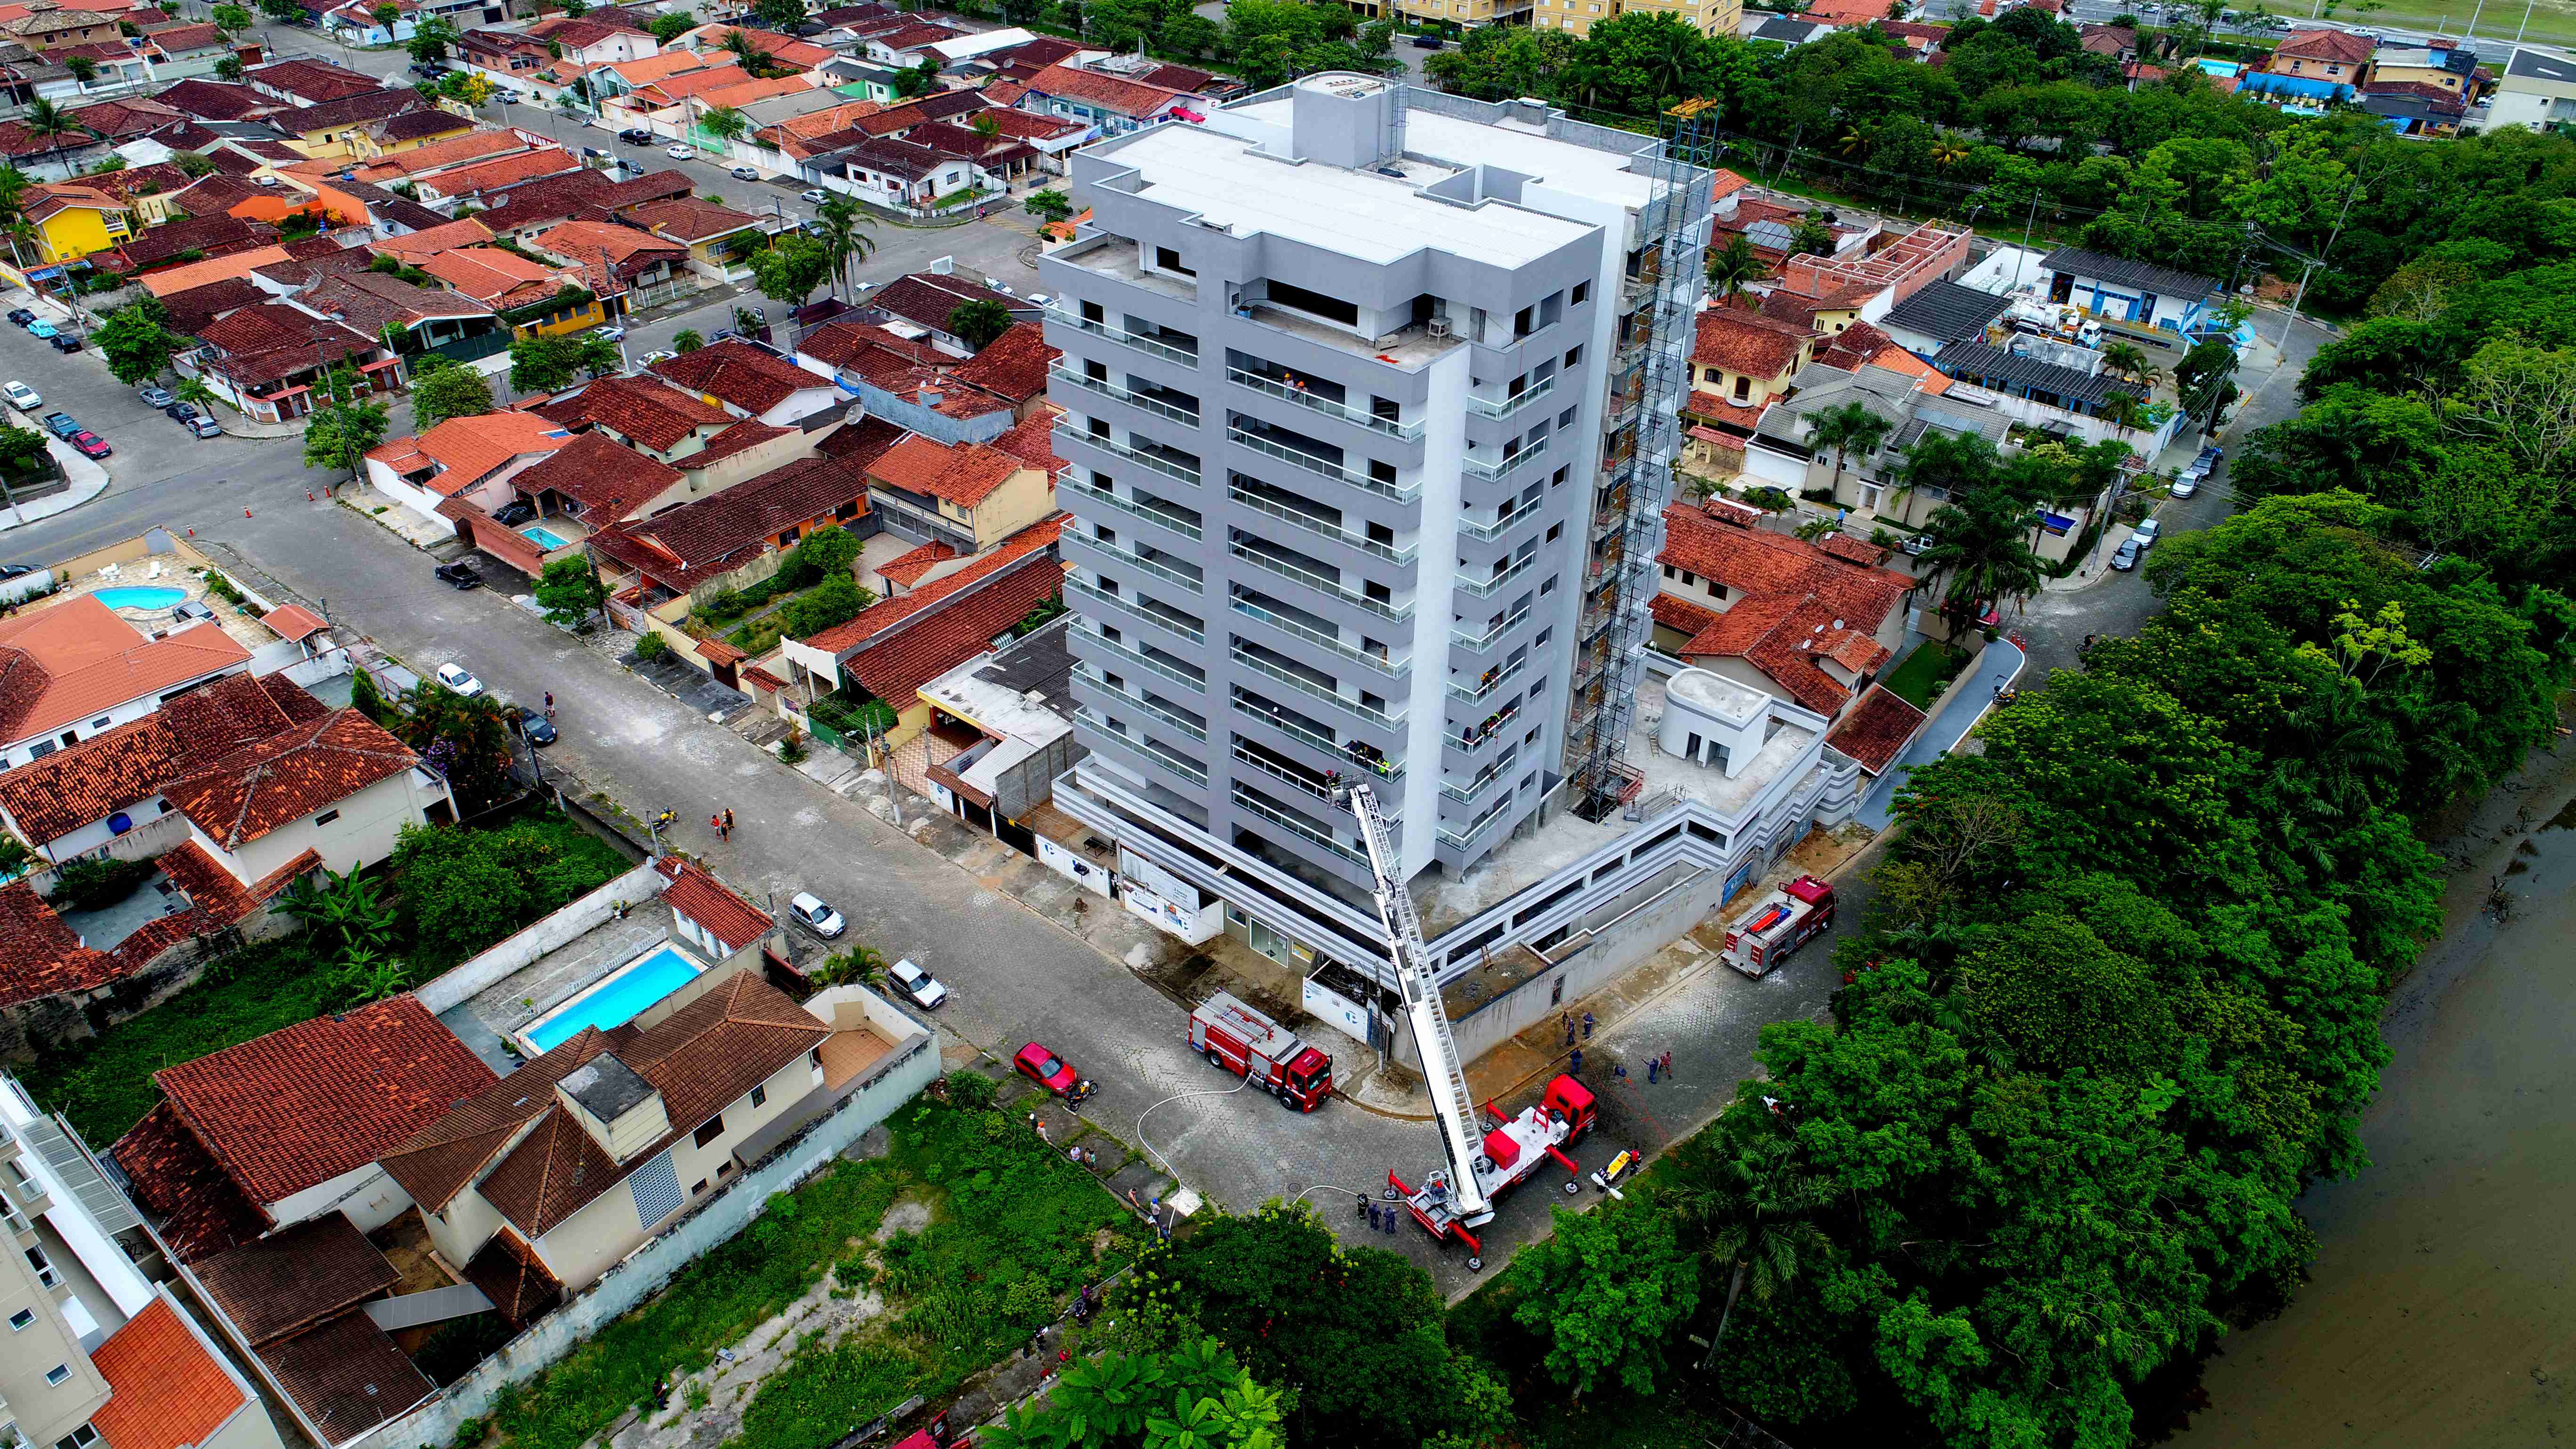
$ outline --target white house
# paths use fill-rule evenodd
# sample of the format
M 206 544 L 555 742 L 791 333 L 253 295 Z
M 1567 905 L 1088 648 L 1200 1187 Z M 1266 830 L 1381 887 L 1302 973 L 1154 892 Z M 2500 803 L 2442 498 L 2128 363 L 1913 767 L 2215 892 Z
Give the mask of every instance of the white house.
M 0 621 L 0 770 L 22 765 L 149 714 L 193 688 L 249 666 L 250 651 L 211 621 L 153 639 L 144 635 L 91 593 Z
M 348 873 L 390 858 L 401 829 L 455 815 L 451 790 L 408 746 L 354 709 L 344 709 L 228 755 L 209 770 L 167 785 L 160 794 L 188 818 L 191 840 L 244 884 L 260 881 L 310 854 L 331 871 Z

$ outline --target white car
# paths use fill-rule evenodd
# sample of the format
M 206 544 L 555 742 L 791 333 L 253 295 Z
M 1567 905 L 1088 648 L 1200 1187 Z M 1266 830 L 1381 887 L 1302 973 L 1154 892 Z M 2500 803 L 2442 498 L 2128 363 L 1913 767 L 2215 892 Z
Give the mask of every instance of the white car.
M 2133 537 L 2139 542 L 2141 549 L 2151 549 L 2157 541 L 2160 531 L 2160 520 L 2149 516 L 2135 526 Z
M 689 159 L 696 154 L 693 148 L 685 144 L 675 144 L 665 148 L 665 154 L 674 159 Z
M 612 342 L 621 341 L 627 332 L 622 326 L 609 326 L 595 329 L 593 335 Z
M 5 387 L 0 387 L 0 395 L 5 395 L 9 404 L 26 413 L 32 413 L 44 403 L 36 390 L 19 381 L 13 380 L 6 383 Z
M 435 672 L 435 677 L 440 684 L 464 698 L 474 698 L 485 694 L 485 687 L 475 676 L 458 664 L 451 662 L 440 665 Z
M 888 982 L 899 992 L 924 1010 L 934 1010 L 947 999 L 948 991 L 927 972 L 908 959 L 897 961 L 887 969 Z
M 2195 495 L 2204 475 L 2187 471 L 2179 475 L 2169 490 L 2170 496 L 2177 499 L 2187 499 Z
M 828 194 L 821 189 L 811 189 L 801 193 L 801 199 L 807 203 L 820 206 L 828 200 Z
M 790 907 L 792 916 L 800 923 L 826 939 L 837 938 L 845 932 L 846 924 L 841 914 L 811 893 L 800 892 L 791 898 Z
M 675 358 L 678 354 L 674 351 L 667 349 L 658 349 L 647 353 L 640 360 L 639 365 L 648 368 L 662 362 Z

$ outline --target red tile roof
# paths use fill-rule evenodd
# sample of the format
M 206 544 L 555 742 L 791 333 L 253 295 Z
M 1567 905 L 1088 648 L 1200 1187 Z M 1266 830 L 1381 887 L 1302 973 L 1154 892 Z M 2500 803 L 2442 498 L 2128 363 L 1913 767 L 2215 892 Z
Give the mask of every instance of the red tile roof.
M 1758 378 L 1777 378 L 1794 371 L 1801 352 L 1816 334 L 1804 326 L 1730 308 L 1712 308 L 1697 315 L 1693 363 Z
M 1926 714 L 1881 685 L 1872 685 L 1846 717 L 1827 734 L 1826 743 L 1858 762 L 1869 775 L 1882 777 L 1925 724 Z
M 852 619 L 803 641 L 806 646 L 839 656 L 852 649 L 863 647 L 923 611 L 977 584 L 1029 556 L 1054 547 L 1066 517 L 1060 513 L 1019 532 L 968 567 L 900 597 L 879 602 Z
M 700 450 L 674 459 L 675 465 L 685 473 L 702 470 L 735 455 L 792 433 L 795 429 L 763 423 L 753 419 L 743 419 L 721 430 L 709 438 Z
M 249 650 L 209 622 L 149 642 L 91 595 L 79 595 L 53 606 L 0 620 L 0 739 L 17 740 L 47 734 L 143 696 L 165 693 L 191 681 L 234 670 L 249 662 Z
M 917 434 L 903 440 L 868 467 L 870 479 L 904 490 L 969 507 L 979 504 L 1030 464 L 989 445 L 966 443 L 951 445 Z
M 323 711 L 318 701 L 278 675 L 276 690 L 246 674 L 230 675 L 172 700 L 156 712 L 0 775 L 0 807 L 26 837 L 43 844 L 150 799 L 164 784 L 206 768 L 236 749 L 270 738 Z M 290 714 L 288 709 L 305 707 L 310 714 Z
M 24 880 L 0 888 L 0 1007 L 14 1006 L 53 995 L 98 989 L 112 978 L 115 966 L 107 954 L 87 947 Z
M 657 234 L 681 242 L 694 244 L 758 227 L 759 217 L 698 198 L 676 198 L 639 205 L 628 213 L 629 220 Z
M 650 458 L 618 442 L 602 431 L 581 434 L 561 449 L 512 478 L 511 487 L 532 499 L 550 490 L 578 504 L 581 518 L 595 528 L 623 521 L 635 510 L 685 480 L 681 470 Z
M 1874 632 L 1902 602 L 1914 582 L 1889 570 L 1856 566 L 1811 543 L 1786 535 L 1729 525 L 1684 504 L 1665 509 L 1667 537 L 1658 561 L 1710 579 L 1749 596 L 1815 596 L 1851 627 Z
M 247 1197 L 273 1203 L 368 1163 L 444 1113 L 453 1102 L 491 1083 L 495 1075 L 415 998 L 406 994 L 343 1014 L 317 1018 L 153 1074 L 178 1116 Z
M 666 856 L 655 861 L 655 868 L 668 883 L 663 892 L 664 902 L 713 934 L 719 940 L 740 950 L 769 932 L 775 924 L 771 917 L 747 902 L 704 869 L 678 856 Z
M 2369 38 L 2339 29 L 2316 29 L 2296 32 L 2277 45 L 2274 53 L 2277 58 L 2299 58 L 2356 65 L 2369 61 L 2377 45 Z
M 946 356 L 926 342 L 901 337 L 878 325 L 836 320 L 813 330 L 798 345 L 798 352 L 834 368 L 845 368 L 872 381 L 901 374 L 916 365 L 941 363 Z
M 202 773 L 164 787 L 163 796 L 221 849 L 230 851 L 414 768 L 420 758 L 406 745 L 355 709 L 343 709 L 321 720 L 242 749 Z
M 512 1327 L 523 1327 L 547 1311 L 564 1296 L 562 1285 L 516 1232 L 505 1228 L 496 1232 L 461 1270 L 465 1281 L 483 1291 L 496 1310 Z
M 403 1414 L 435 1393 L 437 1389 L 390 1338 L 361 1312 L 351 1311 L 302 1334 L 260 1347 L 256 1352 L 272 1376 L 309 1422 L 329 1424 L 347 1443 L 387 1420 Z
M 955 366 L 951 373 L 957 380 L 985 390 L 1019 405 L 1046 391 L 1048 369 L 1062 353 L 1045 343 L 1043 329 L 1038 323 L 1016 323 L 971 358 Z
M 331 1211 L 194 1264 L 194 1272 L 214 1304 L 255 1348 L 328 1318 L 398 1284 L 402 1274 L 341 1212 Z
M 994 440 L 991 446 L 1047 472 L 1051 480 L 1061 477 L 1068 464 L 1054 453 L 1051 440 L 1060 409 L 1042 405 L 1010 430 Z
M 639 571 L 676 592 L 686 592 L 777 547 L 778 538 L 801 525 L 830 518 L 853 504 L 852 518 L 863 514 L 866 486 L 863 467 L 827 457 L 794 461 L 711 495 L 671 508 L 652 517 L 593 533 L 588 546 L 601 555 Z M 739 429 L 764 425 L 738 424 L 719 439 Z
M 876 571 L 880 576 L 905 588 L 911 588 L 920 577 L 939 564 L 957 558 L 958 552 L 945 542 L 935 540 L 909 551 L 878 566 Z
M 744 340 L 726 339 L 654 364 L 652 372 L 687 391 L 715 398 L 755 417 L 789 400 L 796 392 L 831 386 L 827 380 Z
M 90 1425 L 118 1449 L 178 1449 L 203 1442 L 249 1402 L 243 1390 L 169 1299 L 157 1296 L 91 1352 L 91 1362 L 110 1386 L 111 1398 L 92 1415 Z
M 501 1151 L 512 1145 L 520 1126 L 546 1111 L 556 1101 L 552 1087 L 572 1071 L 610 1048 L 610 1038 L 595 1027 L 587 1027 L 480 1091 L 459 1099 L 445 1114 L 381 1156 L 382 1167 L 420 1204 L 431 1211 L 443 1211 Z
M 1650 601 L 1650 610 L 1656 625 L 1676 630 L 1687 637 L 1696 635 L 1720 618 L 1717 611 L 1659 591 Z
M 898 317 L 935 332 L 947 334 L 949 317 L 961 306 L 970 301 L 992 301 L 1008 309 L 1026 309 L 1027 301 L 1007 296 L 953 276 L 933 273 L 914 273 L 890 281 L 866 299 L 866 308 Z M 943 364 L 952 361 L 943 354 L 934 354 L 934 359 Z
M 1038 73 L 1028 82 L 1030 89 L 1047 95 L 1071 98 L 1131 119 L 1146 119 L 1177 101 L 1190 100 L 1189 93 L 1118 78 L 1059 62 Z
M 261 617 L 262 624 L 289 641 L 298 641 L 329 627 L 328 623 L 317 615 L 299 605 L 287 604 Z
M 153 1107 L 139 1123 L 109 1147 L 109 1154 L 125 1173 L 136 1201 L 163 1218 L 158 1232 L 182 1263 L 191 1263 L 257 1237 L 269 1227 L 265 1214 L 241 1192 L 166 1101 Z
M 842 666 L 879 699 L 908 702 L 921 686 L 992 648 L 992 641 L 1062 590 L 1063 566 L 1050 557 L 1001 572 L 989 584 L 964 593 L 954 604 L 920 617 L 845 661 Z M 943 578 L 902 597 L 901 603 L 937 592 L 949 581 Z
M 662 451 L 674 449 L 700 427 L 722 427 L 734 421 L 725 411 L 655 378 L 614 376 L 594 381 L 577 394 L 552 401 L 535 410 L 545 417 L 567 427 L 599 426 L 649 448 Z

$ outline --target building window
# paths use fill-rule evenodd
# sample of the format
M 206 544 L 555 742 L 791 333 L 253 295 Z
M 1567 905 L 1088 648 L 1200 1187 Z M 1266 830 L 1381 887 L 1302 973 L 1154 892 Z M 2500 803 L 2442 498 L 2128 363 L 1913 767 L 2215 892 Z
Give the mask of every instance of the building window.
M 693 1145 L 702 1149 L 722 1135 L 724 1128 L 723 1118 L 720 1114 L 696 1130 L 693 1136 Z
M 50 1386 L 59 1386 L 68 1381 L 71 1374 L 67 1364 L 58 1364 L 46 1372 L 44 1376 L 46 1383 Z
M 709 1185 L 707 1179 L 701 1179 L 692 1184 L 690 1191 L 691 1197 L 703 1193 Z
M 12 1314 L 9 1321 L 12 1331 L 22 1331 L 34 1323 L 36 1316 L 31 1309 L 21 1308 Z
M 750 1104 L 755 1109 L 764 1106 L 767 1099 L 765 1084 L 755 1085 L 750 1094 Z
M 810 1050 L 808 1055 L 809 1065 L 816 1070 L 821 1070 L 823 1066 L 821 1051 L 818 1047 Z
M 56 1442 L 55 1449 L 86 1449 L 98 1441 L 99 1435 L 91 1424 L 83 1423 L 74 1431 Z
M 323 812 L 315 817 L 313 823 L 317 826 L 326 825 L 339 818 L 340 812 L 336 809 Z
M 1589 290 L 1589 282 L 1583 282 L 1577 284 L 1572 290 L 1570 298 L 1571 305 L 1580 306 L 1588 300 Z

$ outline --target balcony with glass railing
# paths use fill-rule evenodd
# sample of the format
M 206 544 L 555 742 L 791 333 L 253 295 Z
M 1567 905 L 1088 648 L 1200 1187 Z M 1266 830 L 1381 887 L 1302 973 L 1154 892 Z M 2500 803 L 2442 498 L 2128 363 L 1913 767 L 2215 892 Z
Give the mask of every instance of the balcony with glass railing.
M 1498 540 L 1517 528 L 1543 515 L 1543 511 L 1535 506 L 1501 514 L 1491 521 L 1480 520 L 1462 515 L 1458 521 L 1458 531 L 1467 537 L 1486 542 Z
M 1071 631 L 1071 636 L 1087 651 L 1095 651 L 1156 674 L 1195 693 L 1205 694 L 1205 681 L 1174 665 L 1161 662 L 1142 652 L 1109 638 L 1093 629 L 1077 627 Z
M 1455 581 L 1461 590 L 1480 597 L 1488 595 L 1519 578 L 1538 564 L 1544 551 L 1532 550 L 1511 563 L 1500 572 L 1484 578 L 1469 578 L 1462 573 Z
M 1349 769 L 1372 776 L 1382 783 L 1391 784 L 1402 781 L 1406 771 L 1401 761 L 1368 753 L 1354 742 L 1337 741 L 1328 734 L 1308 727 L 1277 712 L 1277 707 L 1237 690 L 1235 720 L 1268 727 L 1331 758 L 1350 761 Z
M 1048 319 L 1194 369 L 1198 364 L 1198 353 L 1105 322 L 1086 319 L 1072 312 L 1051 306 L 1045 310 Z
M 1266 776 L 1328 803 L 1332 801 L 1331 789 L 1323 782 L 1261 755 L 1241 744 L 1236 744 L 1231 751 L 1233 759 L 1262 773 Z
M 1060 492 L 1076 495 L 1089 502 L 1113 509 L 1156 526 L 1170 530 L 1192 540 L 1199 540 L 1204 536 L 1200 525 L 1180 516 L 1116 494 L 1082 480 L 1069 472 L 1056 484 Z
M 1489 461 L 1470 456 L 1462 457 L 1462 470 L 1469 476 L 1486 481 L 1499 481 L 1514 474 L 1547 452 L 1544 443 L 1523 449 L 1507 458 L 1495 461 Z
M 1078 611 L 1088 614 L 1112 614 L 1166 630 L 1194 644 L 1204 645 L 1205 637 L 1201 630 L 1160 611 L 1146 608 L 1133 596 L 1111 594 L 1077 577 L 1068 576 L 1064 583 L 1067 593 L 1084 607 Z
M 1448 683 L 1449 693 L 1455 698 L 1470 703 L 1478 703 L 1488 698 L 1527 672 L 1528 660 L 1524 657 L 1489 672 L 1472 685 L 1453 680 Z
M 1514 798 L 1506 792 L 1473 821 L 1458 831 L 1443 827 L 1438 832 L 1439 841 L 1463 852 L 1475 848 L 1476 843 L 1508 810 Z
M 1392 621 L 1408 621 L 1413 615 L 1413 606 L 1370 598 L 1329 577 L 1233 540 L 1228 546 L 1230 554 L 1296 583 Z
M 1204 593 L 1204 586 L 1200 579 L 1085 533 L 1069 529 L 1062 533 L 1061 542 L 1074 545 L 1077 554 L 1082 550 L 1091 550 L 1110 559 L 1114 566 L 1132 568 L 1195 593 Z
M 1250 370 L 1228 366 L 1229 380 L 1248 389 L 1341 421 L 1408 442 L 1420 440 L 1424 427 L 1419 421 L 1408 424 L 1326 398 L 1314 392 Z
M 1227 429 L 1229 440 L 1322 477 L 1401 502 L 1410 503 L 1420 498 L 1420 485 L 1401 486 L 1372 479 L 1363 471 L 1354 471 L 1317 455 L 1275 441 L 1230 423 Z
M 1307 696 L 1333 705 L 1345 715 L 1362 723 L 1380 729 L 1393 729 L 1402 723 L 1403 713 L 1372 708 L 1354 697 L 1343 695 L 1331 686 L 1309 679 L 1287 668 L 1270 662 L 1236 644 L 1229 649 L 1232 659 L 1273 680 L 1299 690 Z
M 1410 546 L 1401 548 L 1348 532 L 1342 526 L 1321 517 L 1283 504 L 1230 483 L 1229 497 L 1267 515 L 1280 519 L 1317 537 L 1366 552 L 1402 566 L 1410 566 L 1418 555 L 1418 549 Z
M 1489 649 L 1503 637 L 1529 619 L 1532 611 L 1530 607 L 1523 607 L 1504 620 L 1481 633 L 1471 633 L 1465 624 L 1453 624 L 1452 639 L 1455 645 L 1475 651 Z
M 1390 678 L 1400 678 L 1409 670 L 1409 664 L 1365 649 L 1325 630 L 1241 598 L 1230 600 L 1232 611 L 1289 633 L 1304 642 L 1332 651 L 1337 657 L 1360 665 Z
M 1270 805 L 1238 784 L 1232 792 L 1233 801 L 1257 816 L 1288 830 L 1305 842 L 1329 851 L 1362 868 L 1367 868 L 1367 860 L 1363 852 L 1338 840 L 1316 825 L 1289 811 Z
M 1091 726 L 1094 734 L 1085 742 L 1096 749 L 1104 741 L 1131 751 L 1148 762 L 1170 770 L 1196 785 L 1205 786 L 1207 777 L 1203 766 L 1156 744 L 1151 739 L 1127 734 L 1105 719 L 1086 709 L 1077 709 L 1077 718 Z
M 1497 782 L 1503 780 L 1509 771 L 1518 764 L 1518 756 L 1498 758 L 1484 766 L 1474 778 L 1462 785 L 1443 778 L 1440 785 L 1440 793 L 1445 797 L 1462 804 L 1472 805 Z
M 1179 714 L 1154 703 L 1139 694 L 1109 683 L 1092 669 L 1078 664 L 1072 675 L 1084 685 L 1109 696 L 1121 703 L 1193 738 L 1202 741 L 1206 739 L 1206 729 Z
M 1470 396 L 1467 400 L 1468 410 L 1480 416 L 1496 419 L 1508 419 L 1532 402 L 1550 395 L 1555 389 L 1556 379 L 1552 377 L 1543 380 L 1514 396 L 1498 400 Z
M 1118 442 L 1104 434 L 1081 432 L 1069 427 L 1058 426 L 1051 435 L 1061 443 L 1065 441 L 1089 445 L 1188 483 L 1197 484 L 1201 476 L 1197 466 Z
M 1200 414 L 1125 387 L 1107 379 L 1090 377 L 1063 367 L 1050 367 L 1050 378 L 1138 408 L 1191 428 L 1199 427 Z

